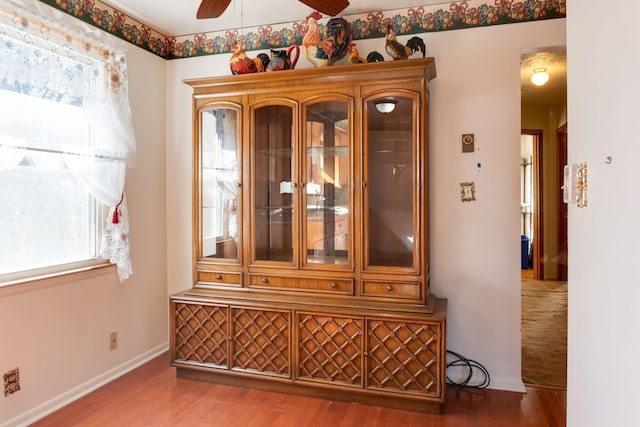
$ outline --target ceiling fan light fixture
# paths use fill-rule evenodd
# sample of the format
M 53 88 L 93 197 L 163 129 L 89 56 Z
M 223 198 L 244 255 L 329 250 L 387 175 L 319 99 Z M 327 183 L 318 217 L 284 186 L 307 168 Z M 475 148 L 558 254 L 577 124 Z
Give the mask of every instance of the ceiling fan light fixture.
M 394 111 L 396 106 L 397 102 L 396 100 L 386 99 L 384 100 L 379 100 L 374 102 L 376 108 L 378 112 L 385 114 L 388 114 Z
M 541 86 L 545 84 L 549 79 L 549 75 L 546 71 L 546 68 L 536 68 L 538 69 L 534 69 L 534 71 L 531 77 L 531 81 L 534 85 L 539 86 Z
M 345 8 L 349 6 L 349 0 L 299 0 L 300 2 L 321 13 L 330 16 L 335 16 L 342 12 Z

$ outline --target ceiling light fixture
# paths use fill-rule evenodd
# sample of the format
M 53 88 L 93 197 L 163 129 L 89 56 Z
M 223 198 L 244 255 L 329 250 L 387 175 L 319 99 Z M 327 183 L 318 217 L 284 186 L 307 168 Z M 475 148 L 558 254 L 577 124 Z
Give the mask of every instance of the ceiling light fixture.
M 549 79 L 549 75 L 546 71 L 546 68 L 537 68 L 536 70 L 535 68 L 531 77 L 531 82 L 536 85 L 541 86 L 545 84 Z
M 396 100 L 387 99 L 385 100 L 380 100 L 374 101 L 376 108 L 380 113 L 387 114 L 393 112 L 396 106 L 397 102 Z

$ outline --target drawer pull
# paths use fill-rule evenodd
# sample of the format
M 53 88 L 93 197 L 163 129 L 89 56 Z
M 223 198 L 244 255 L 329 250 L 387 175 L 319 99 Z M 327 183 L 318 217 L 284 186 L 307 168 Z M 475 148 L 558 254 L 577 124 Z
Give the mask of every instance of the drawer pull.
M 338 287 L 337 283 L 335 282 L 331 282 L 331 285 L 330 283 L 331 288 L 335 288 L 334 289 Z
M 268 278 L 264 277 L 261 280 L 261 281 L 263 284 L 267 284 L 269 282 Z
M 386 289 L 389 291 L 393 291 L 394 287 L 393 286 L 389 284 L 389 285 L 386 286 Z
M 218 274 L 217 276 L 216 274 L 216 280 L 222 280 L 222 276 Z

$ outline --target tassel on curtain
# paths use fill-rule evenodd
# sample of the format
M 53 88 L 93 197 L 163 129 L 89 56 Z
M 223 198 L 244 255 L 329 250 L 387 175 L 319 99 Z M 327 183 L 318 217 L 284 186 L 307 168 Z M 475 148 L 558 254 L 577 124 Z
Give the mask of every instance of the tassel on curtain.
M 0 47 L 3 51 L 3 63 L 8 64 L 12 60 L 11 67 L 0 64 L 0 82 L 19 91 L 30 91 L 41 97 L 54 96 L 56 100 L 82 106 L 90 131 L 90 147 L 66 146 L 61 145 L 57 148 L 70 154 L 64 157 L 64 162 L 87 191 L 100 202 L 109 207 L 110 211 L 104 224 L 101 256 L 116 264 L 120 280 L 126 280 L 132 273 L 128 236 L 129 228 L 125 187 L 126 169 L 134 167 L 136 146 L 128 97 L 126 61 L 123 44 L 112 36 L 64 14 L 37 0 L 0 0 Z M 21 147 L 11 147 L 13 153 Z
M 123 192 L 120 202 L 115 206 L 111 208 L 111 211 L 105 223 L 101 252 L 104 257 L 111 260 L 116 263 L 121 280 L 125 280 L 132 272 L 129 248 L 128 239 L 129 228 L 126 211 L 125 196 Z

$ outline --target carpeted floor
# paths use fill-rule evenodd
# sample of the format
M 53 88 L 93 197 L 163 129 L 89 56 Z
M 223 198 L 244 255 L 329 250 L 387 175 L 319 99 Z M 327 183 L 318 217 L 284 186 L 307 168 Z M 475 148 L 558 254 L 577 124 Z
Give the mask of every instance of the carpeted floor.
M 567 282 L 522 280 L 522 373 L 523 381 L 527 384 L 566 388 L 567 352 Z

